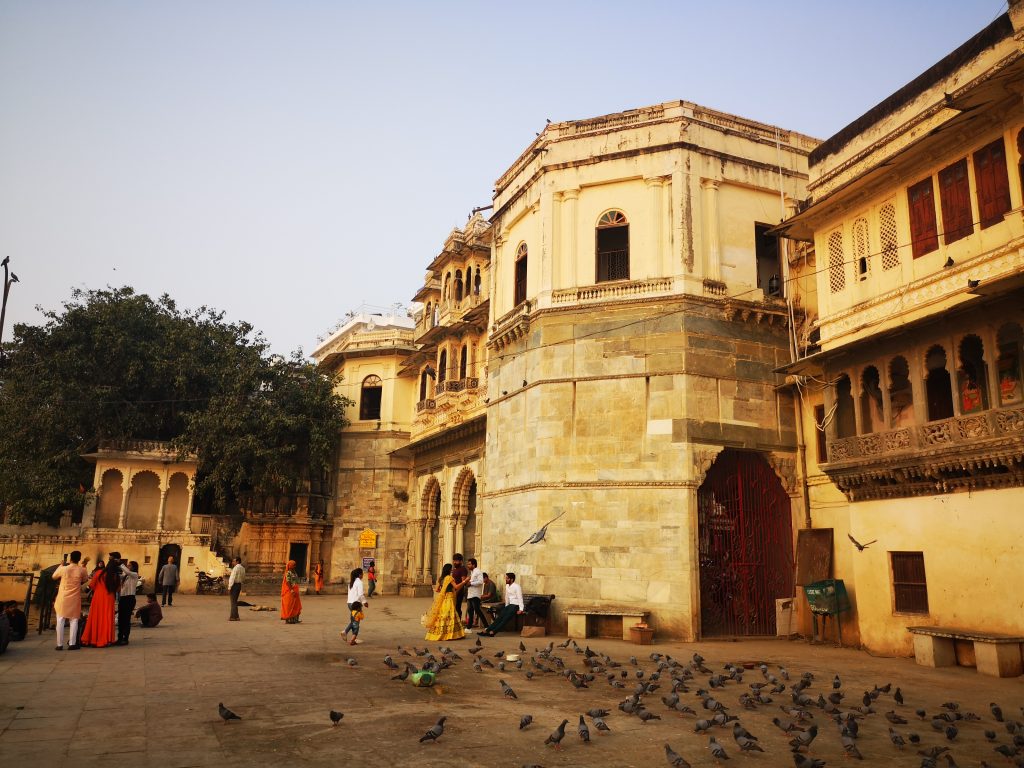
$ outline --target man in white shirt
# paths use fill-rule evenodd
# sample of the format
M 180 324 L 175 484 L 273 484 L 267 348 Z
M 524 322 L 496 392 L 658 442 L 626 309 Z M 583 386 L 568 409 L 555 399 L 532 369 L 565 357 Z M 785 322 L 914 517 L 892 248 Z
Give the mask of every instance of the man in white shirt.
M 230 616 L 228 621 L 239 621 L 238 606 L 238 601 L 244 580 L 245 576 L 245 570 L 242 565 L 239 556 L 232 558 L 232 567 L 229 578 Z
M 524 612 L 525 608 L 523 595 L 520 585 L 516 583 L 516 575 L 510 572 L 505 574 L 506 588 L 505 605 L 502 611 L 486 630 L 480 633 L 485 636 L 494 637 L 496 633 L 502 629 L 507 622 L 513 619 L 516 615 Z
M 481 599 L 483 588 L 483 575 L 475 558 L 469 558 L 467 562 L 470 569 L 469 581 L 467 594 L 468 610 L 466 625 L 467 629 L 474 627 L 475 617 L 479 617 L 479 627 L 486 627 L 488 622 L 481 606 Z
M 136 604 L 136 593 L 140 580 L 137 561 L 126 562 L 121 560 L 119 565 L 122 576 L 122 580 L 117 605 L 117 630 L 118 638 L 116 644 L 121 646 L 128 645 L 132 618 Z

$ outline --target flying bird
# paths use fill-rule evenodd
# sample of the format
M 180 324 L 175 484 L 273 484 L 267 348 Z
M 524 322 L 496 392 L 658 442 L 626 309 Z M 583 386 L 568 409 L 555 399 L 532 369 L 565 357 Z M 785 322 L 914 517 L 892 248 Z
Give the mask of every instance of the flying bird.
M 218 707 L 219 715 L 223 720 L 226 723 L 231 720 L 241 720 L 242 718 L 223 705 L 223 703 L 219 703 Z
M 443 734 L 444 724 L 446 720 L 446 716 L 442 716 L 437 722 L 420 737 L 419 742 L 429 741 L 434 742 Z
M 871 545 L 877 542 L 877 540 L 873 540 L 869 542 L 862 544 L 853 537 L 852 535 L 848 534 L 848 537 L 858 550 L 859 551 L 863 551 Z
M 546 528 L 566 513 L 566 510 L 564 510 L 543 526 L 519 546 L 521 547 L 527 544 L 533 544 L 538 543 L 544 539 L 546 535 Z
M 336 727 L 345 715 L 343 713 L 332 710 L 330 710 L 329 715 L 330 719 Z

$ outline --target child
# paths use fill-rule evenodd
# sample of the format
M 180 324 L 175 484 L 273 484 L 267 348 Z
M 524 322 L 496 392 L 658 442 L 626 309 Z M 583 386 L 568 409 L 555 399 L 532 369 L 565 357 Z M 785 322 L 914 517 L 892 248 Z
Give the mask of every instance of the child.
M 365 617 L 361 607 L 363 607 L 361 602 L 356 601 L 349 605 L 351 618 L 342 635 L 343 639 L 347 641 L 350 645 L 355 645 L 362 642 L 357 639 L 361 620 Z M 348 634 L 351 630 L 353 637 L 349 641 Z

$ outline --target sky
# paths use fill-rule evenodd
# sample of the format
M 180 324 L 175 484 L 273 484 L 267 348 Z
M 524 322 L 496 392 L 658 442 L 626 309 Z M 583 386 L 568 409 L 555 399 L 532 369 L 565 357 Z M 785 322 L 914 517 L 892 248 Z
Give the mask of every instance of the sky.
M 408 305 L 451 229 L 465 223 L 473 207 L 490 205 L 493 184 L 543 128 L 546 122 L 579 119 L 680 99 L 826 139 L 978 32 L 1007 8 L 997 0 L 859 0 L 608 2 L 602 0 L 506 3 L 207 0 L 191 2 L 0 0 L 0 251 L 20 280 L 10 291 L 3 340 L 10 340 L 14 323 L 41 324 L 43 310 L 58 310 L 75 289 L 132 286 L 138 293 L 169 294 L 182 308 L 213 307 L 259 328 L 275 353 L 311 352 L 350 310 Z

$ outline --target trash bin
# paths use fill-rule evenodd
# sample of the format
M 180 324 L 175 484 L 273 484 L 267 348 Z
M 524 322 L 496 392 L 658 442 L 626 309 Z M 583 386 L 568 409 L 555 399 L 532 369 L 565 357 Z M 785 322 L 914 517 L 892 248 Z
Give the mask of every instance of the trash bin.
M 851 610 L 851 605 L 843 580 L 829 579 L 816 582 L 804 586 L 804 591 L 808 601 L 811 612 L 815 639 L 821 639 L 818 634 L 817 617 L 822 617 L 822 631 L 824 631 L 825 622 L 830 617 L 834 618 L 836 622 L 838 642 L 841 646 L 841 625 L 840 614 Z

